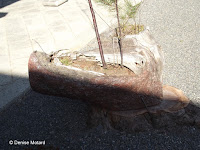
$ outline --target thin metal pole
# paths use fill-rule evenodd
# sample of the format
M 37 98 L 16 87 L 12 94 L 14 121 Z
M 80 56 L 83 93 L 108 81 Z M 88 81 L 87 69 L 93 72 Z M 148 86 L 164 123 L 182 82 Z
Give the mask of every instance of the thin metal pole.
M 88 0 L 89 6 L 90 6 L 90 10 L 92 15 L 94 27 L 97 39 L 99 47 L 99 50 L 102 62 L 103 66 L 103 68 L 106 68 L 106 65 L 103 52 L 102 46 L 99 34 L 97 25 L 95 16 L 93 8 L 91 1 L 92 0 Z
M 115 5 L 116 9 L 116 11 L 118 23 L 119 32 L 118 41 L 120 50 L 121 60 L 121 65 L 123 68 L 123 54 L 122 47 L 121 34 L 121 28 L 119 19 L 118 8 L 118 4 L 117 0 L 115 2 L 116 7 Z

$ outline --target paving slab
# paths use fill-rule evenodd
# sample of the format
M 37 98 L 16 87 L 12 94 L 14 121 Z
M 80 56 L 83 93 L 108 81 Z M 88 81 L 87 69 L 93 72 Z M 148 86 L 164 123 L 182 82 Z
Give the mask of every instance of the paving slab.
M 68 1 L 69 0 L 43 0 L 43 5 L 46 6 L 55 6 L 56 7 Z
M 0 70 L 1 74 L 6 74 L 6 76 L 0 76 L 0 86 L 2 86 L 2 87 L 6 84 L 11 82 L 12 80 L 12 78 L 11 65 L 9 61 L 9 57 L 8 55 L 6 56 L 0 56 Z

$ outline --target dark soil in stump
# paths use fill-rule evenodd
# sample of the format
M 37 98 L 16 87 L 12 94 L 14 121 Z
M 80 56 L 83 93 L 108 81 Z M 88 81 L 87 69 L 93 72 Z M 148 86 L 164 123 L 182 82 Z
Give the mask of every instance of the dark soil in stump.
M 78 59 L 73 60 L 69 57 L 68 56 L 64 57 L 61 57 L 60 60 L 64 65 L 69 66 L 70 64 L 70 66 L 78 68 L 89 71 L 93 71 L 97 72 L 102 73 L 108 76 L 131 76 L 129 75 L 133 76 L 135 75 L 131 70 L 118 64 L 107 64 L 107 68 L 103 68 L 101 65 L 101 63 L 96 61 L 94 57 L 90 57 L 80 56 L 76 58 Z

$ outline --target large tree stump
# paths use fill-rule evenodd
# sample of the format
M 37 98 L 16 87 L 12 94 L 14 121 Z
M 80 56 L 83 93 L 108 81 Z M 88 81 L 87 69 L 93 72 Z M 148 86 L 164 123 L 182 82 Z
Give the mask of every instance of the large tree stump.
M 163 86 L 164 94 L 162 101 L 159 105 L 146 108 L 137 110 L 117 111 L 111 111 L 100 108 L 95 106 L 91 106 L 91 110 L 89 112 L 88 125 L 92 127 L 96 126 L 100 124 L 106 129 L 114 129 L 122 131 L 132 132 L 147 131 L 156 128 L 158 129 L 166 127 L 173 127 L 179 125 L 194 125 L 195 120 L 193 115 L 189 115 L 186 113 L 184 108 L 187 106 L 189 101 L 186 96 L 184 96 L 183 92 L 173 87 L 169 86 Z M 168 92 L 174 92 L 175 94 L 170 95 L 170 98 Z M 198 116 L 196 119 L 197 125 L 198 127 Z
M 29 78 L 32 89 L 36 91 L 44 94 L 68 97 L 68 98 L 79 99 L 84 101 L 91 105 L 92 109 L 90 114 L 89 124 L 96 124 L 100 123 L 110 128 L 114 128 L 119 130 L 142 131 L 157 125 L 159 123 L 167 121 L 161 121 L 164 116 L 170 116 L 168 117 L 168 122 L 173 122 L 173 116 L 174 112 L 179 111 L 189 104 L 189 101 L 182 91 L 170 86 L 162 86 L 162 79 L 163 56 L 160 48 L 151 35 L 148 29 L 136 35 L 127 35 L 123 40 L 124 66 L 128 68 L 134 72 L 134 75 L 126 76 L 108 76 L 104 74 L 75 68 L 70 66 L 65 66 L 54 63 L 53 58 L 57 57 L 56 53 L 50 56 L 43 53 L 37 52 L 32 53 L 29 60 Z M 120 63 L 120 53 L 117 53 L 118 49 L 117 47 L 113 49 L 113 33 L 106 32 L 101 35 L 102 42 L 104 49 L 105 59 L 107 63 Z M 101 61 L 98 49 L 93 48 L 89 50 L 86 48 L 80 53 L 76 53 L 76 55 L 85 55 L 86 57 L 95 56 L 97 61 Z M 155 118 L 159 118 L 160 121 L 156 122 Z
M 174 126 L 178 124 L 188 123 L 192 124 L 193 120 L 188 117 L 185 113 L 184 108 L 188 105 L 189 101 L 182 91 L 170 86 L 162 86 L 162 76 L 163 62 L 164 60 L 162 51 L 160 47 L 151 35 L 148 29 L 137 35 L 127 35 L 123 40 L 124 61 L 124 65 L 133 71 L 136 75 L 138 76 L 134 78 L 141 83 L 137 88 L 144 91 L 141 93 L 147 93 L 147 91 L 151 91 L 149 95 L 155 94 L 155 90 L 153 87 L 156 85 L 160 85 L 159 88 L 162 89 L 162 95 L 160 100 L 160 104 L 153 106 L 147 106 L 146 104 L 148 101 L 140 99 L 143 103 L 145 107 L 141 109 L 137 109 L 124 111 L 112 111 L 104 109 L 99 108 L 95 106 L 91 106 L 91 110 L 89 114 L 89 124 L 95 126 L 93 125 L 102 124 L 106 128 L 113 128 L 122 131 L 134 132 L 137 131 L 144 131 L 149 130 L 153 128 L 158 128 Z M 117 63 L 121 61 L 120 55 L 118 50 L 113 51 L 112 44 L 114 43 L 109 42 L 110 35 L 105 33 L 102 37 L 102 43 L 104 48 L 105 54 L 105 58 L 107 63 Z M 98 55 L 98 51 L 93 49 L 88 51 L 84 51 L 83 54 L 87 56 L 96 56 L 97 61 L 100 61 L 100 57 Z M 148 75 L 144 74 L 148 71 Z M 118 53 L 114 52 L 118 51 Z M 155 82 L 148 82 L 153 81 Z M 150 97 L 147 98 L 151 99 Z

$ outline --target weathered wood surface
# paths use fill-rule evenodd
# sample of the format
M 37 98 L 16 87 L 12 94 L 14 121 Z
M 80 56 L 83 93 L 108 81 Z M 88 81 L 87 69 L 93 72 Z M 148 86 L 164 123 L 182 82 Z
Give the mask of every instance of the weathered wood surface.
M 154 38 L 152 37 L 150 32 L 147 27 L 147 29 L 140 33 L 136 35 L 128 35 L 123 38 L 123 44 L 124 62 L 124 66 L 125 66 L 132 70 L 136 75 L 140 75 L 145 70 L 147 70 L 153 73 L 160 79 L 162 79 L 162 74 L 163 62 L 164 60 L 162 51 L 160 47 L 156 42 Z M 119 49 L 118 45 L 114 44 L 113 46 L 113 40 L 112 38 L 114 33 L 112 34 L 107 33 L 103 33 L 101 36 L 102 43 L 103 45 L 103 49 L 105 54 L 105 58 L 107 63 L 115 63 L 120 64 L 121 60 Z M 88 48 L 83 49 L 82 53 L 86 56 L 95 56 L 97 60 L 97 61 L 101 61 L 98 49 L 94 46 L 92 49 L 88 50 Z
M 163 53 L 151 35 L 148 29 L 137 35 L 128 35 L 123 39 L 124 65 L 135 73 L 133 75 L 125 76 L 106 76 L 105 74 L 92 71 L 83 70 L 78 68 L 63 65 L 54 59 L 63 53 L 59 52 L 53 54 L 53 57 L 40 52 L 35 52 L 31 54 L 29 61 L 29 78 L 32 89 L 36 91 L 44 94 L 68 97 L 68 98 L 79 99 L 84 101 L 91 105 L 91 110 L 89 114 L 89 119 L 88 124 L 93 126 L 96 125 L 101 124 L 107 128 L 117 129 L 117 130 L 134 132 L 137 131 L 145 131 L 155 127 L 159 128 L 161 127 L 183 123 L 193 124 L 194 120 L 187 115 L 184 108 L 188 105 L 189 101 L 182 91 L 170 86 L 162 86 Z M 104 33 L 101 38 L 104 49 L 106 63 L 115 63 L 119 64 L 121 62 L 119 50 L 116 44 L 114 50 L 112 38 L 109 33 Z M 67 53 L 75 60 L 78 55 L 85 55 L 86 57 L 95 56 L 97 61 L 101 61 L 98 49 L 95 46 L 95 44 L 92 40 L 89 51 L 87 47 L 81 52 Z M 195 121 L 199 123 L 198 118 Z
M 163 99 L 162 73 L 163 61 L 162 51 L 150 34 L 149 30 L 147 28 L 145 31 L 137 35 L 131 35 L 124 38 L 124 65 L 133 71 L 136 75 L 126 76 L 107 76 L 101 73 L 84 70 L 68 66 L 58 65 L 49 61 L 53 58 L 43 53 L 37 52 L 32 53 L 29 60 L 29 78 L 31 86 L 35 91 L 46 94 L 52 95 L 63 96 L 71 98 L 80 99 L 89 103 L 103 108 L 109 110 L 117 111 L 126 110 L 131 110 L 146 109 L 146 107 L 156 106 L 154 105 L 160 106 Z M 102 36 L 105 53 L 105 58 L 107 63 L 116 63 L 120 62 L 120 54 L 113 51 L 112 38 L 110 42 L 110 35 L 106 33 L 102 35 Z M 89 51 L 88 50 L 82 51 L 83 55 L 88 56 L 96 56 L 97 61 L 101 60 L 98 52 L 95 48 Z M 54 57 L 56 57 L 55 53 Z
M 111 110 L 127 110 L 144 108 L 145 107 L 143 102 L 144 100 L 147 106 L 152 106 L 160 104 L 160 100 L 162 97 L 162 85 L 159 81 L 155 80 L 146 80 L 151 75 L 149 72 L 145 72 L 140 76 L 107 76 L 99 74 L 92 72 L 84 71 L 80 69 L 62 66 L 57 66 L 49 61 L 51 58 L 44 54 L 39 52 L 35 52 L 30 56 L 29 63 L 29 78 L 32 89 L 36 91 L 41 93 L 50 95 L 63 96 L 71 98 L 79 99 L 106 109 Z

